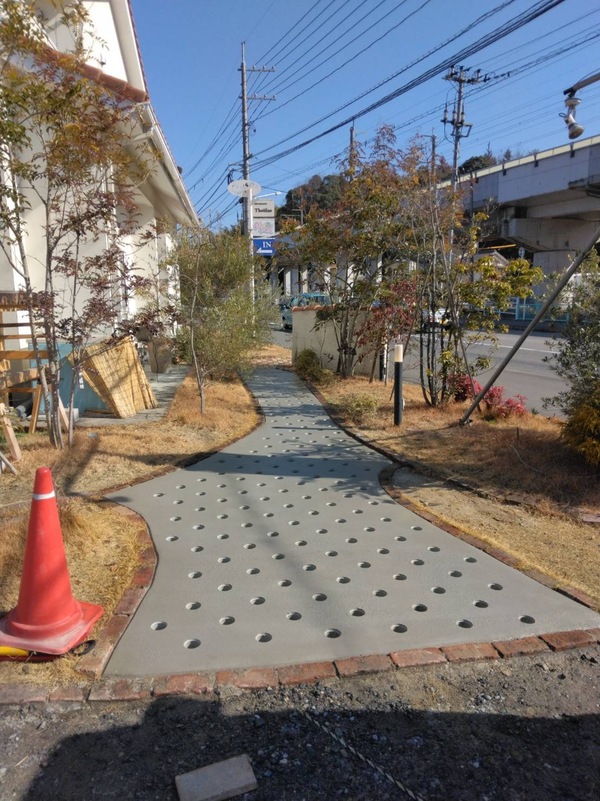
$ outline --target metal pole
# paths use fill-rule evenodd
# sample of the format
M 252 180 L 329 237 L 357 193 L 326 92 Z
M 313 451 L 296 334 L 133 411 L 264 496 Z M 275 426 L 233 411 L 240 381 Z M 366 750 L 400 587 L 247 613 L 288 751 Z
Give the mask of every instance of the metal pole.
M 394 348 L 394 425 L 397 426 L 402 423 L 402 409 L 403 405 L 402 390 L 403 344 L 396 344 Z
M 553 292 L 544 303 L 538 312 L 532 319 L 507 355 L 493 373 L 485 386 L 474 399 L 469 408 L 460 420 L 460 424 L 466 424 L 474 410 L 517 352 L 525 340 L 554 302 L 559 294 L 578 269 L 588 254 L 600 239 L 600 227 L 598 227 L 592 237 L 566 271 Z

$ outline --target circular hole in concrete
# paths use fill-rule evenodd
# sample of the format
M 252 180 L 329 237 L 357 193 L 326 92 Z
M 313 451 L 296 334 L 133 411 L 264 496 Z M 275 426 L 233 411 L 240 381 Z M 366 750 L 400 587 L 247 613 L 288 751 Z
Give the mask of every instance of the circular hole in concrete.
M 431 588 L 431 591 L 436 594 L 444 594 L 446 591 L 444 587 L 439 586 L 435 586 Z
M 270 500 L 270 498 L 269 496 L 265 496 L 260 498 L 261 501 L 266 501 Z
M 366 532 L 371 533 L 375 532 L 376 529 L 373 527 L 365 527 L 364 530 Z
M 422 529 L 422 527 L 420 526 L 414 525 L 416 526 L 411 526 L 411 529 L 417 531 L 421 531 Z
M 250 601 L 251 604 L 256 605 L 261 605 L 266 602 L 264 597 L 257 596 L 257 597 L 252 598 Z
M 317 529 L 316 532 L 318 534 L 324 534 L 328 533 L 328 530 L 324 528 L 320 528 L 322 529 Z
M 300 524 L 300 521 L 294 520 L 291 521 L 290 520 L 288 524 L 291 526 L 296 526 Z
M 221 540 L 225 540 L 229 538 L 229 534 L 219 534 L 221 535 L 217 535 L 217 539 Z
M 151 629 L 155 631 L 166 629 L 167 625 L 167 623 L 163 621 L 158 621 L 151 624 Z
M 242 547 L 247 550 L 251 550 L 255 548 L 257 548 L 256 547 L 255 543 L 247 543 Z
M 232 585 L 230 584 L 223 584 L 218 586 L 218 590 L 224 592 L 229 591 L 232 589 Z
M 219 558 L 218 559 L 218 563 L 223 564 L 228 563 L 231 561 L 230 557 L 221 557 Z
M 278 492 L 282 494 L 288 493 L 290 491 L 287 489 L 283 488 L 278 491 Z
M 392 631 L 393 631 L 397 633 L 406 633 L 408 629 L 406 625 L 402 624 L 393 624 L 391 627 Z
M 464 560 L 465 562 L 470 563 L 476 563 L 477 561 L 478 560 L 474 557 L 466 557 Z
M 175 517 L 171 517 L 170 520 L 172 522 L 178 522 L 182 519 L 181 518 L 180 516 L 173 516 Z
M 307 500 L 312 498 L 312 496 L 308 495 L 304 495 L 303 494 L 302 499 Z
M 197 524 L 191 527 L 194 530 L 202 530 L 206 527 L 202 524 Z
M 204 550 L 203 546 L 194 546 L 189 549 L 193 552 L 201 552 Z
M 258 488 L 259 487 L 263 487 L 266 486 L 266 482 L 261 482 L 257 483 Z
M 377 597 L 383 597 L 387 596 L 387 592 L 382 589 L 378 589 L 372 592 L 372 594 Z
M 279 586 L 285 588 L 291 586 L 292 584 L 291 580 L 284 579 L 286 580 L 280 580 L 278 583 Z
M 201 603 L 196 601 L 197 602 L 191 602 L 187 604 L 185 608 L 190 611 L 199 609 L 201 607 Z
M 396 536 L 395 539 L 396 541 L 401 542 L 405 542 L 407 538 L 404 536 Z
M 357 563 L 360 568 L 370 568 L 371 566 L 370 562 L 362 561 L 358 563 Z
M 171 542 L 178 541 L 179 537 L 173 535 L 171 536 L 166 537 L 166 541 L 169 542 Z
M 433 552 L 439 552 L 440 550 L 440 548 L 436 546 L 429 546 L 428 549 L 428 551 Z
M 323 492 L 328 492 L 328 488 L 324 487 L 321 488 L 320 487 L 318 491 Z
M 381 548 L 379 549 L 377 549 L 377 553 L 381 555 L 386 555 L 390 553 L 388 548 Z
M 235 622 L 235 618 L 231 616 L 225 616 L 220 619 L 219 622 L 222 625 L 230 625 L 234 623 Z
M 396 580 L 402 581 L 407 579 L 406 575 L 399 573 L 393 575 L 393 578 Z
M 260 569 L 255 567 L 251 568 L 250 568 L 246 571 L 248 575 L 255 575 L 260 573 Z
M 455 578 L 462 577 L 462 573 L 460 571 L 454 570 L 452 571 L 450 571 L 448 575 Z
M 266 643 L 271 641 L 273 636 L 269 633 L 264 632 L 266 633 L 261 633 L 257 634 L 255 638 L 257 642 L 262 643 Z
M 206 492 L 204 491 L 200 491 L 195 493 L 196 496 L 205 496 L 206 494 Z
M 174 505 L 178 505 L 183 504 L 183 500 L 181 499 L 180 499 L 173 501 L 173 503 Z
M 473 623 L 467 619 L 463 619 L 456 622 L 459 627 L 467 629 L 472 627 Z
M 424 561 L 420 559 L 414 559 L 416 560 L 411 560 L 411 563 L 416 566 L 420 566 L 424 565 Z
M 271 538 L 274 538 L 279 536 L 279 532 L 275 531 L 272 531 L 267 533 L 267 536 Z
M 164 495 L 165 494 L 161 492 L 159 493 L 155 493 L 154 492 L 153 497 L 163 497 Z
M 417 605 L 413 605 L 413 610 L 417 612 L 426 612 L 428 608 L 425 604 L 415 604 Z
M 240 525 L 244 528 L 248 528 L 252 527 L 253 524 L 250 522 L 246 522 Z
M 307 542 L 304 540 L 299 540 L 295 542 L 295 545 L 299 547 L 302 547 L 307 545 Z
M 474 606 L 478 608 L 488 608 L 489 605 L 487 601 L 482 600 L 478 600 L 474 602 Z
M 200 578 L 202 575 L 202 573 L 198 571 L 193 571 L 188 574 L 188 577 L 192 579 Z
M 499 591 L 503 589 L 503 585 L 497 583 L 493 583 L 488 585 L 490 589 L 497 591 Z
M 337 583 L 344 584 L 350 583 L 350 578 L 345 576 L 341 576 L 336 579 Z
M 202 478 L 198 478 L 197 481 L 199 483 L 206 482 L 207 479 L 204 477 Z
M 340 630 L 333 628 L 331 629 L 327 629 L 325 632 L 325 636 L 328 638 L 338 638 L 342 635 L 341 634 Z
M 319 511 L 315 510 L 310 510 L 308 513 L 309 515 L 314 516 L 319 515 Z
M 377 501 L 371 500 L 370 502 L 369 500 L 369 505 L 376 506 L 374 505 L 379 505 L 379 502 Z
M 335 522 L 339 524 L 343 524 L 347 522 L 346 519 L 342 518 L 339 518 L 338 520 L 337 518 Z
M 197 648 L 201 645 L 201 641 L 198 639 L 188 639 L 190 640 L 186 640 L 183 644 L 186 649 L 193 649 Z
M 314 595 L 313 596 L 313 600 L 320 602 L 327 600 L 327 595 L 323 593 L 318 593 Z
M 296 611 L 292 612 L 288 612 L 286 616 L 288 620 L 293 621 L 300 620 L 302 617 L 301 613 L 300 613 Z
M 519 621 L 526 624 L 531 624 L 535 623 L 535 619 L 531 616 L 527 615 L 524 615 L 519 617 Z
M 354 608 L 349 611 L 350 616 L 361 617 L 365 615 L 365 613 L 364 609 L 360 608 Z
M 346 498 L 350 498 L 354 497 L 353 494 L 354 493 L 344 493 L 342 497 Z
M 245 477 L 238 477 L 237 476 L 236 481 L 244 481 L 246 480 Z M 201 479 L 204 480 L 206 479 Z
M 244 510 L 244 511 L 249 509 L 250 507 L 247 505 L 243 505 L 239 507 L 240 510 Z
M 273 554 L 272 558 L 275 560 L 281 560 L 285 558 L 285 555 L 281 553 L 275 553 L 277 554 Z
M 241 490 L 236 494 L 244 495 L 248 494 L 248 491 L 244 489 L 245 490 Z
M 346 539 L 346 542 L 349 544 L 355 544 L 358 542 L 357 538 L 351 537 L 350 537 Z
M 329 507 L 336 507 L 337 505 L 337 503 L 333 502 L 327 502 L 326 506 L 327 505 Z
M 225 520 L 228 519 L 228 515 L 226 514 L 219 514 L 218 516 L 217 514 L 217 519 L 221 520 Z
M 391 518 L 387 517 L 383 517 L 382 519 L 381 517 L 381 522 L 391 522 Z
M 309 572 L 316 570 L 316 565 L 312 564 L 306 564 L 304 565 L 303 566 L 303 570 Z
M 338 552 L 334 550 L 330 550 L 325 552 L 327 557 L 336 557 L 338 554 Z
M 354 511 L 353 509 L 353 514 L 358 514 L 356 515 L 363 514 L 363 510 L 361 509 L 355 509 Z

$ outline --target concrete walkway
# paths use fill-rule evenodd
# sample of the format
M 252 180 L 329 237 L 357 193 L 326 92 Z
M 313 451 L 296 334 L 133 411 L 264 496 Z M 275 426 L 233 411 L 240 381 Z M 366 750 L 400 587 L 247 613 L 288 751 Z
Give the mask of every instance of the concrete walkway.
M 273 368 L 259 369 L 249 383 L 266 416 L 265 424 L 244 439 L 198 463 L 109 496 L 145 517 L 159 555 L 154 581 L 110 659 L 104 676 L 143 676 L 266 666 L 279 666 L 464 643 L 485 643 L 600 626 L 600 616 L 450 535 L 395 503 L 379 486 L 378 475 L 389 461 L 339 430 L 294 373 Z

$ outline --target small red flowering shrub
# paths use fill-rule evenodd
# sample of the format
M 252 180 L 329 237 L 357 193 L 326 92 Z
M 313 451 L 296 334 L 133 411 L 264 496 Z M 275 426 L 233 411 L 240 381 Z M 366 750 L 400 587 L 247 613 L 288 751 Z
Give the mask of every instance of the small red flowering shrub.
M 501 386 L 492 386 L 485 395 L 481 402 L 483 406 L 485 420 L 507 419 L 512 416 L 520 417 L 527 413 L 525 405 L 527 398 L 520 393 L 510 398 L 504 398 L 505 389 Z M 465 374 L 461 374 L 452 377 L 452 385 L 455 401 L 460 402 L 471 400 L 480 393 L 482 388 L 478 381 L 472 380 Z

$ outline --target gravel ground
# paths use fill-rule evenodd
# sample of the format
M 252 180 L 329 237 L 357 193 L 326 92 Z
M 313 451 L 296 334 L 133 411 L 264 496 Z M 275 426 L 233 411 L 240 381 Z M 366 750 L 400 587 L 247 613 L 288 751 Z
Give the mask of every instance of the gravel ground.
M 177 798 L 174 776 L 243 753 L 249 754 L 259 789 L 242 797 L 247 801 L 420 798 L 429 801 L 597 801 L 600 795 L 600 644 L 583 649 L 489 662 L 436 665 L 297 687 L 255 691 L 228 689 L 202 696 L 168 697 L 151 701 L 5 706 L 0 717 L 0 799 L 75 801 L 101 799 L 170 801 Z

